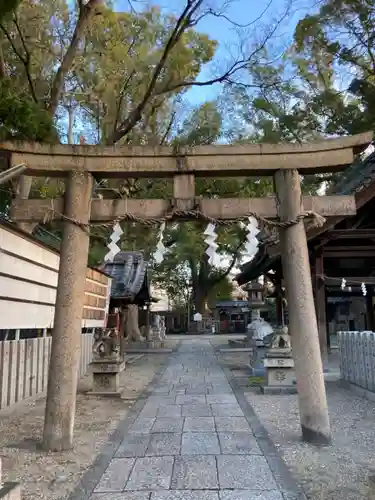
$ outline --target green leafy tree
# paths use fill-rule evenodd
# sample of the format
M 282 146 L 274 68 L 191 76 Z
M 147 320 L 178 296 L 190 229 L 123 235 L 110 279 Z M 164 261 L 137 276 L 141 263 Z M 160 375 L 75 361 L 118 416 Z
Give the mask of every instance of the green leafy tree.
M 219 248 L 223 258 L 228 259 L 230 264 L 223 268 L 215 268 L 209 264 L 208 257 L 205 252 L 207 245 L 204 241 L 204 231 L 207 225 L 202 222 L 185 222 L 168 228 L 165 238 L 168 246 L 168 251 L 162 264 L 154 268 L 154 280 L 166 290 L 170 289 L 170 280 L 176 283 L 176 274 L 183 273 L 185 282 L 187 269 L 190 275 L 186 287 L 191 287 L 191 297 L 194 310 L 203 313 L 221 290 L 226 290 L 225 296 L 229 294 L 228 276 L 236 263 L 244 240 L 244 231 L 237 226 L 217 227 Z M 222 133 L 223 118 L 217 102 L 208 102 L 193 110 L 180 127 L 180 134 L 172 141 L 176 145 L 184 145 L 213 144 L 218 141 Z M 246 178 L 240 179 L 235 178 L 203 179 L 198 178 L 196 182 L 196 195 L 211 198 L 265 195 L 271 191 L 272 183 L 267 179 L 263 180 Z M 177 283 L 181 282 L 178 277 Z
M 298 23 L 295 33 L 295 50 L 298 56 L 303 77 L 310 83 L 316 96 L 315 98 L 326 118 L 326 129 L 328 133 L 351 134 L 369 130 L 375 130 L 375 100 L 374 96 L 375 76 L 375 4 L 369 0 L 324 0 L 315 14 L 306 16 Z M 341 82 L 340 88 L 334 88 L 333 80 Z M 321 86 L 316 86 L 319 80 Z

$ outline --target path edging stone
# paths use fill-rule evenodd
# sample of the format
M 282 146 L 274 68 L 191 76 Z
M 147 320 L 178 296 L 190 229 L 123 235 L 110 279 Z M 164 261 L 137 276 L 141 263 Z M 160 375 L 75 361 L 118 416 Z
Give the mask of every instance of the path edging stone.
M 228 368 L 218 361 L 224 372 L 236 398 L 252 430 L 259 447 L 268 463 L 276 482 L 285 500 L 307 500 L 305 493 L 295 480 L 265 428 L 262 424 L 251 405 L 247 401 L 242 387 L 238 386 L 235 379 Z
M 94 461 L 81 478 L 77 486 L 69 496 L 67 500 L 89 500 L 97 484 L 104 473 L 115 454 L 128 430 L 134 422 L 145 405 L 151 390 L 157 385 L 168 365 L 168 362 L 158 367 L 152 380 L 141 393 L 134 404 L 129 410 L 125 418 L 119 423 L 117 427 L 110 435 L 107 442 L 103 446 L 99 454 Z

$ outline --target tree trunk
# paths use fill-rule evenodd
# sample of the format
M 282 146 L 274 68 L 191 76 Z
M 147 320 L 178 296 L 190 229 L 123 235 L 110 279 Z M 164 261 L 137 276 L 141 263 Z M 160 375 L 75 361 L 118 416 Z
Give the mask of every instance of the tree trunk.
M 207 309 L 207 301 L 208 295 L 207 291 L 202 289 L 198 286 L 194 287 L 193 294 L 193 302 L 195 307 L 195 311 L 200 313 L 202 316 L 206 313 Z
M 138 318 L 139 314 L 138 306 L 134 304 L 130 304 L 127 308 L 126 329 L 127 338 L 126 336 L 127 341 L 143 341 L 145 340 L 140 331 Z

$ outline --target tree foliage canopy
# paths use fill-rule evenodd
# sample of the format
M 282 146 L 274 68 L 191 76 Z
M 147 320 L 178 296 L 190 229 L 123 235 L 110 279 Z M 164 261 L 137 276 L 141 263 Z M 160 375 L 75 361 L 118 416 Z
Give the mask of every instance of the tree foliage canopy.
M 232 24 L 240 34 L 237 54 L 220 64 L 214 75 L 202 81 L 202 70 L 217 57 L 220 43 L 198 29 L 200 20 L 208 16 L 229 20 L 225 13 L 225 0 L 215 10 L 207 0 L 186 0 L 178 16 L 156 6 L 124 12 L 117 12 L 110 2 L 99 0 L 78 0 L 73 4 L 67 0 L 5 0 L 0 7 L 0 139 L 19 139 L 35 141 L 78 143 L 82 139 L 89 143 L 186 146 L 206 145 L 224 141 L 232 143 L 267 142 L 302 142 L 335 135 L 351 134 L 375 129 L 375 6 L 372 0 L 322 0 L 316 9 L 297 22 L 293 38 L 286 48 L 277 46 L 277 30 L 288 11 L 266 25 L 258 19 L 251 25 Z M 208 265 L 202 233 L 204 228 L 197 222 L 168 227 L 166 237 L 169 250 L 165 262 L 154 270 L 154 281 L 171 292 L 179 304 L 191 300 L 196 310 L 203 310 L 215 295 L 229 295 L 231 287 L 228 278 L 237 261 L 244 235 L 239 226 L 219 230 L 220 249 L 227 261 L 227 267 L 216 269 Z M 97 184 L 95 194 L 104 197 L 171 198 L 172 182 L 167 179 L 106 179 Z M 267 178 L 210 179 L 197 179 L 196 196 L 214 197 L 261 196 L 272 193 L 272 180 Z M 123 249 L 141 249 L 150 257 L 155 245 L 157 230 L 124 223 Z M 195 107 L 190 104 L 187 92 L 193 86 L 203 87 L 222 83 L 221 94 Z M 90 263 L 99 263 L 105 254 L 108 230 L 95 229 L 91 237 Z M 33 196 L 50 197 L 63 192 L 63 183 L 50 179 L 34 180 L 32 191 Z M 315 193 L 323 181 L 333 183 L 337 177 L 313 176 L 302 179 L 305 192 Z M 9 198 L 2 196 L 3 207 L 9 204 Z M 58 228 L 51 226 L 50 230 L 58 234 Z

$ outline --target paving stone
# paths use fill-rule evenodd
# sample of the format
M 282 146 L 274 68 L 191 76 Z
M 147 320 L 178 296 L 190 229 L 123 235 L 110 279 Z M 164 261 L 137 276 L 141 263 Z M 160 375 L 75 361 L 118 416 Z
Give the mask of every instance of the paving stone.
M 150 417 L 138 417 L 135 421 L 131 426 L 128 433 L 144 434 L 148 433 L 152 430 L 151 429 L 155 422 L 156 418 Z
M 151 500 L 219 500 L 218 492 L 208 491 L 179 491 L 175 490 L 173 491 L 163 491 L 152 493 Z
M 151 387 L 146 403 L 120 445 L 113 460 L 89 500 L 283 500 L 270 468 L 261 451 L 238 402 L 209 342 L 201 339 L 192 339 L 182 343 L 178 354 L 171 356 L 170 363 L 160 380 Z
M 175 455 L 179 455 L 180 451 L 181 439 L 181 434 L 175 433 L 164 433 L 160 433 L 152 434 L 149 443 L 146 453 L 147 456 L 152 456 Z
M 210 406 L 206 404 L 185 404 L 183 405 L 182 406 L 182 416 L 185 417 L 201 417 L 212 416 L 212 411 Z
M 159 407 L 160 406 L 152 404 L 148 406 L 145 406 L 140 412 L 137 418 L 149 418 L 156 417 L 158 413 Z
M 150 500 L 150 492 L 123 492 L 121 493 L 116 493 L 94 494 L 90 496 L 90 500 Z
M 125 490 L 129 491 L 150 490 L 169 489 L 171 481 L 174 459 L 172 456 L 165 456 L 161 457 L 153 457 L 137 458 L 126 486 Z
M 210 405 L 211 407 L 212 412 L 213 416 L 224 417 L 231 417 L 244 416 L 243 412 L 241 408 L 238 404 L 219 404 L 215 403 Z
M 225 489 L 234 489 L 263 490 L 266 488 L 270 490 L 277 490 L 276 484 L 270 469 L 265 458 L 262 456 L 251 455 L 253 456 L 237 455 L 219 455 L 217 458 L 218 471 L 220 488 Z
M 216 460 L 214 456 L 180 456 L 175 458 L 174 470 L 171 485 L 171 489 L 192 490 L 218 489 L 218 482 Z
M 213 455 L 220 454 L 220 449 L 218 437 L 215 432 L 186 432 L 182 434 L 181 455 Z
M 229 385 L 225 386 L 226 385 L 222 385 L 213 387 L 208 389 L 208 394 L 233 394 L 233 392 L 230 386 Z
M 108 467 L 101 478 L 99 482 L 93 492 L 120 492 L 124 489 L 130 473 L 135 462 L 135 458 L 115 458 L 110 462 Z
M 220 433 L 219 431 L 218 435 L 222 454 L 244 455 L 248 455 L 252 454 L 261 455 L 261 451 L 254 436 L 247 432 L 230 432 Z
M 178 404 L 206 404 L 206 396 L 204 395 L 177 395 L 175 403 Z
M 188 389 L 198 389 L 202 388 L 207 389 L 212 388 L 212 384 L 210 383 L 203 383 L 205 384 L 199 383 L 178 383 L 177 385 L 176 383 L 176 388 L 179 388 L 187 390 Z
M 222 490 L 219 494 L 220 500 L 283 500 L 283 496 L 280 492 L 275 490 L 273 491 L 265 491 L 243 490 L 236 490 L 228 491 Z
M 159 395 L 150 395 L 148 398 L 147 403 L 152 403 L 156 405 L 163 406 L 167 404 L 174 404 L 174 402 L 175 396 Z
M 189 395 L 205 395 L 209 393 L 209 389 L 207 388 L 189 388 L 191 389 L 186 389 L 186 394 Z
M 181 405 L 166 405 L 164 406 L 159 408 L 157 412 L 157 417 L 180 417 L 181 415 Z
M 116 458 L 133 457 L 140 457 L 144 456 L 150 440 L 150 434 L 128 434 L 121 443 L 115 455 Z
M 184 432 L 199 432 L 210 431 L 215 432 L 215 423 L 213 417 L 207 416 L 209 417 L 186 417 L 183 429 Z
M 151 433 L 169 432 L 176 433 L 181 432 L 183 427 L 184 421 L 184 417 L 161 417 L 155 419 L 155 423 L 151 429 Z
M 161 386 L 155 388 L 152 392 L 154 395 L 163 394 L 167 394 L 172 390 L 174 389 L 173 383 L 169 385 Z
M 208 405 L 209 404 L 238 404 L 236 397 L 235 397 L 232 392 L 231 394 L 208 394 L 206 397 Z
M 217 431 L 220 432 L 240 432 L 242 431 L 247 432 L 251 432 L 249 424 L 245 417 L 214 417 Z

